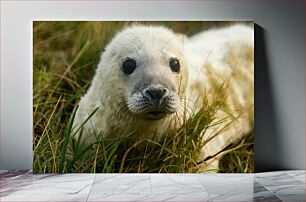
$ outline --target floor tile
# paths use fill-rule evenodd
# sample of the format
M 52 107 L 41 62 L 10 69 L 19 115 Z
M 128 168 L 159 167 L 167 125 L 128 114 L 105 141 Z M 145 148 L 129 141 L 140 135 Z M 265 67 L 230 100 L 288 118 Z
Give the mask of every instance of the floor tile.
M 264 186 L 259 183 L 260 182 L 254 181 L 254 200 L 257 201 L 280 201 L 276 193 L 271 191 Z
M 246 202 L 258 202 L 260 201 L 265 202 L 269 201 L 270 202 L 282 202 L 279 198 L 272 194 L 262 195 L 256 195 L 258 194 L 250 195 L 240 195 L 226 194 L 222 194 L 220 195 L 210 195 L 213 201 L 224 201 L 239 202 L 237 201 Z
M 301 194 L 306 193 L 305 186 L 306 185 L 295 185 L 290 184 L 286 185 L 276 185 L 266 186 L 269 190 L 276 194 Z
M 260 182 L 254 181 L 253 184 L 253 193 L 256 194 L 265 193 L 270 191 L 259 183 Z
M 212 200 L 206 195 L 196 194 L 198 195 L 155 195 L 153 194 L 149 195 L 145 195 L 132 194 L 128 195 L 90 195 L 88 199 L 88 202 L 102 202 L 106 201 L 110 202 L 112 201 L 117 202 L 121 201 L 123 202 L 132 201 L 136 201 L 143 202 L 141 201 L 154 202 L 169 201 L 178 202 L 182 201 L 183 202 L 189 202 L 187 201 L 194 202 L 211 202 Z
M 6 196 L 10 194 L 19 195 L 50 195 L 55 194 L 53 195 L 76 194 L 89 194 L 90 189 L 94 181 L 95 174 L 64 174 L 60 175 L 56 174 L 49 174 L 45 175 L 41 174 L 37 175 L 29 174 L 24 174 L 16 177 L 5 178 L 1 180 L 2 185 L 1 189 L 0 196 Z
M 271 180 L 276 181 L 283 180 L 288 180 L 292 179 L 293 180 L 297 180 L 301 181 L 305 183 L 305 175 L 306 171 L 304 170 L 287 170 L 285 171 L 278 171 L 268 172 L 258 173 L 254 174 L 255 179 L 262 180 Z
M 101 195 L 106 194 L 110 195 L 127 194 L 151 194 L 150 174 L 97 174 L 95 181 L 93 185 L 90 193 L 93 195 Z
M 198 194 L 207 195 L 207 192 L 206 192 L 204 187 L 200 184 L 200 182 L 197 177 L 196 174 L 152 174 L 151 177 L 152 190 L 152 194 L 161 194 L 172 195 L 189 194 L 187 195 Z
M 86 202 L 88 195 L 78 195 L 80 194 L 72 195 L 67 195 L 69 194 L 63 195 L 55 195 L 57 194 L 49 195 L 37 195 L 33 194 L 29 195 L 19 195 L 14 194 L 2 197 L 1 198 L 1 202 L 33 202 L 57 202 L 55 201 L 62 202 Z
M 305 172 L 304 170 L 300 171 L 302 170 L 293 170 L 295 171 L 290 171 L 286 172 L 287 174 L 293 177 L 293 178 L 302 182 L 305 183 L 306 175 L 305 177 Z
M 258 173 L 254 174 L 255 179 L 260 180 L 278 180 L 285 179 L 289 179 L 293 178 L 286 172 L 284 171 L 277 171 L 273 172 L 266 172 Z
M 263 194 L 272 194 L 272 192 L 270 191 L 265 187 L 258 182 L 256 181 L 254 181 L 253 186 L 253 194 L 258 194 L 256 195 Z
M 208 195 L 210 196 L 213 201 L 213 202 L 218 201 L 226 201 L 233 202 L 236 201 L 234 202 L 242 201 L 240 202 L 252 201 L 253 199 L 253 195 L 238 195 L 224 194 L 214 195 L 216 194 L 212 194 Z
M 283 171 L 289 174 L 292 173 L 294 174 L 303 173 L 305 174 L 306 172 L 306 170 L 285 170 L 287 171 Z
M 253 197 L 253 201 L 257 202 L 261 201 L 264 202 L 282 202 L 276 195 L 272 194 L 254 194 Z
M 256 181 L 257 181 L 266 188 L 270 191 L 276 194 L 304 194 L 306 190 L 305 189 L 305 184 L 302 182 L 292 178 L 291 176 L 287 177 L 282 176 L 278 177 L 281 179 L 277 179 L 275 176 L 272 178 L 257 178 Z
M 34 181 L 39 179 L 42 178 L 52 176 L 50 175 L 34 175 L 31 173 L 27 172 L 23 172 L 17 171 L 18 172 L 13 171 L 9 171 L 9 172 L 3 174 L 1 177 L 0 182 L 1 180 L 1 185 L 0 196 L 9 195 L 7 194 L 13 193 L 17 191 L 25 188 L 29 188 L 33 183 Z
M 284 202 L 305 202 L 305 193 L 303 194 L 277 194 L 277 197 L 281 199 Z
M 254 190 L 253 177 L 248 175 L 242 175 L 236 174 L 238 175 L 226 174 L 205 174 L 203 175 L 198 175 L 198 178 L 201 183 L 209 195 L 229 194 L 244 195 L 252 195 Z
M 1 189 L 0 191 L 1 201 L 58 201 L 86 201 L 86 200 L 95 202 L 114 201 L 193 201 L 268 201 L 300 202 L 305 201 L 305 171 L 291 170 L 293 171 L 281 171 L 264 173 L 248 174 L 96 174 L 68 174 L 60 175 L 54 174 L 40 175 L 34 175 L 29 171 L 4 171 L 0 172 Z
M 301 181 L 296 179 L 291 175 L 290 175 L 285 171 L 281 172 L 277 172 L 261 173 L 257 174 L 255 178 L 260 184 L 264 186 L 270 191 L 276 194 L 301 194 L 305 193 L 305 185 L 306 184 Z
M 14 170 L 10 171 L 4 170 L 6 171 L 1 171 L 1 174 L 0 175 L 2 180 L 5 179 L 9 178 L 11 179 L 20 177 L 26 175 L 32 175 L 32 172 L 27 170 Z
M 219 195 L 210 195 L 210 196 L 214 202 L 216 201 L 223 202 L 242 202 L 263 201 L 268 202 L 266 201 L 273 202 L 281 202 L 281 200 L 274 195 L 270 194 L 266 195 L 240 195 L 226 194 L 223 194 Z

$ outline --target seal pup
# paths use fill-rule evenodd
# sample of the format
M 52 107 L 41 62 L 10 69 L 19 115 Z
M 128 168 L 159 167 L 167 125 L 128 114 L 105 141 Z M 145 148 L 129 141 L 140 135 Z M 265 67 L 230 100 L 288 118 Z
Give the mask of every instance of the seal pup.
M 79 125 L 84 122 L 91 112 L 98 108 L 98 109 L 91 119 L 83 126 L 83 133 L 87 139 L 95 133 L 104 136 L 134 132 L 140 135 L 155 135 L 158 140 L 169 128 L 170 123 L 180 105 L 180 97 L 184 95 L 187 86 L 188 74 L 184 54 L 183 44 L 172 31 L 162 27 L 148 26 L 138 26 L 136 25 L 119 32 L 107 46 L 101 57 L 101 61 L 98 65 L 93 81 L 87 93 L 81 99 L 77 113 L 75 118 L 74 125 Z
M 158 140 L 162 139 L 164 135 L 183 119 L 182 114 L 178 112 L 184 107 L 184 102 L 189 99 L 188 106 L 196 112 L 200 110 L 205 99 L 210 104 L 219 96 L 217 87 L 226 84 L 227 89 L 226 102 L 216 113 L 216 121 L 229 116 L 234 117 L 217 126 L 209 128 L 205 133 L 204 141 L 210 140 L 202 149 L 201 160 L 215 155 L 227 146 L 252 130 L 253 116 L 254 81 L 253 76 L 254 72 L 253 43 L 253 29 L 245 25 L 236 25 L 224 28 L 206 31 L 187 39 L 164 27 L 154 26 L 134 25 L 119 32 L 107 46 L 103 52 L 91 85 L 87 93 L 81 98 L 74 122 L 74 126 L 80 126 L 94 110 L 98 109 L 90 119 L 83 127 L 83 138 L 89 141 L 95 139 L 94 134 L 98 134 L 103 137 L 125 134 L 131 132 Z M 217 167 L 220 156 L 212 159 L 202 168 Z M 231 123 L 230 128 L 223 132 L 222 128 Z M 221 132 L 223 135 L 214 135 Z

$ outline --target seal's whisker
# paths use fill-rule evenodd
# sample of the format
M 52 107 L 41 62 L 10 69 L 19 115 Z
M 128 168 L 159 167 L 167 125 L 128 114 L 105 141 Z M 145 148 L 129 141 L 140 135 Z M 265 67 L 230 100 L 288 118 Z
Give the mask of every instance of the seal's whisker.
M 128 111 L 128 107 L 129 106 L 125 105 L 119 109 L 117 113 L 117 115 L 119 118 L 122 113 L 126 113 Z

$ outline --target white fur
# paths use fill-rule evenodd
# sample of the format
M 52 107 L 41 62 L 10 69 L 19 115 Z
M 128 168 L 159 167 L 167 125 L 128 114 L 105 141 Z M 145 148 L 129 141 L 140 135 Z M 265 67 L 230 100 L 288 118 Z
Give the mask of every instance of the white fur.
M 141 77 L 156 78 L 157 82 L 168 82 L 174 85 L 179 94 L 186 96 L 187 100 L 191 100 L 189 106 L 197 111 L 204 104 L 200 102 L 194 103 L 199 98 L 207 98 L 209 102 L 213 102 L 215 94 L 210 92 L 212 79 L 207 74 L 208 69 L 213 72 L 212 77 L 216 76 L 220 84 L 225 80 L 231 83 L 227 105 L 229 109 L 237 119 L 225 133 L 214 138 L 203 149 L 202 159 L 215 155 L 230 143 L 240 138 L 245 134 L 251 131 L 253 122 L 254 61 L 249 61 L 243 57 L 245 47 L 254 49 L 254 37 L 253 28 L 243 25 L 236 25 L 224 28 L 206 31 L 184 40 L 166 28 L 150 26 L 133 26 L 120 32 L 105 49 L 90 88 L 80 102 L 74 125 L 79 126 L 95 108 L 99 109 L 84 127 L 83 135 L 88 139 L 93 139 L 93 134 L 99 134 L 103 136 L 120 134 L 121 132 L 134 131 L 141 135 L 149 135 L 157 132 L 157 139 L 161 139 L 166 132 L 173 127 L 171 119 L 175 118 L 174 114 L 159 120 L 148 120 L 128 114 L 124 116 L 118 116 L 122 105 L 136 98 L 130 95 L 138 80 L 142 82 Z M 130 76 L 124 75 L 120 68 L 122 61 L 126 57 L 136 58 L 141 67 Z M 167 62 L 169 57 L 180 57 L 181 69 L 181 74 L 173 74 Z M 205 135 L 204 141 L 213 135 L 222 126 L 210 128 Z M 221 119 L 225 116 L 225 112 L 221 108 L 216 117 Z M 237 72 L 244 78 L 233 77 Z M 180 104 L 177 100 L 172 106 L 176 107 Z M 243 109 L 243 115 L 238 116 Z M 231 60 L 235 60 L 233 67 Z
M 254 119 L 254 58 L 246 58 L 245 54 L 249 51 L 253 55 L 254 47 L 254 33 L 253 28 L 245 25 L 238 24 L 220 29 L 214 29 L 200 33 L 188 39 L 185 45 L 185 53 L 188 61 L 189 75 L 189 81 L 187 89 L 187 97 L 192 100 L 208 99 L 209 102 L 213 102 L 215 98 L 215 94 L 210 92 L 212 75 L 207 75 L 208 65 L 216 77 L 217 83 L 221 84 L 225 81 L 231 83 L 228 93 L 229 95 L 226 100 L 227 108 L 237 119 L 230 123 L 230 120 L 214 127 L 209 128 L 204 135 L 204 141 L 212 137 L 216 132 L 221 130 L 226 124 L 230 124 L 228 129 L 218 135 L 207 143 L 203 148 L 201 158 L 202 159 L 215 155 L 231 143 L 238 140 L 244 135 L 248 133 L 253 129 Z M 221 109 L 216 113 L 217 118 L 215 122 L 227 116 L 227 112 Z M 215 164 L 213 167 L 218 167 L 218 161 L 222 156 L 221 154 L 219 157 L 210 161 Z M 202 89 L 194 89 L 194 83 L 202 83 Z M 197 110 L 204 104 L 198 101 L 193 107 Z M 235 74 L 241 74 L 241 77 L 235 76 Z M 228 54 L 232 54 L 230 58 L 227 58 Z

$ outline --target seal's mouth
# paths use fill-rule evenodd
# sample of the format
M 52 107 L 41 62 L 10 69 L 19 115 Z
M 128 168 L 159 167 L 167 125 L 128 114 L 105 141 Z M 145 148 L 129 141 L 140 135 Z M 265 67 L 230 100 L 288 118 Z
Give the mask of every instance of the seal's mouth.
M 153 112 L 148 112 L 148 114 L 155 115 L 165 114 L 165 112 L 161 111 L 151 111 Z
M 159 109 L 151 109 L 151 110 L 141 113 L 130 112 L 132 113 L 132 115 L 143 118 L 143 119 L 152 120 L 157 120 L 162 119 L 175 112 Z
M 165 118 L 171 114 L 175 113 L 177 108 L 176 96 L 167 96 L 162 99 L 150 99 L 146 97 L 143 96 L 143 94 L 137 96 L 137 93 L 135 96 L 136 97 L 130 96 L 127 102 L 128 109 L 131 113 L 132 115 L 143 119 L 150 120 L 157 120 Z M 155 95 L 156 94 L 152 95 L 154 97 Z
M 156 120 L 161 119 L 168 115 L 170 113 L 168 113 L 164 111 L 149 111 L 151 112 L 146 112 L 148 113 L 144 114 L 144 117 L 149 119 Z

